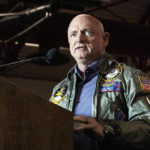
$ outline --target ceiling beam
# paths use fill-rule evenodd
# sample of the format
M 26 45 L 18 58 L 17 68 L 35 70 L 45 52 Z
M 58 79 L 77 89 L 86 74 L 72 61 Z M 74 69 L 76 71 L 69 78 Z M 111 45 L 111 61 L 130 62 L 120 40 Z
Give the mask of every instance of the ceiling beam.
M 100 10 L 104 9 L 109 8 L 116 5 L 128 2 L 129 1 L 133 1 L 131 0 L 120 0 L 120 1 L 109 3 L 111 4 L 105 4 L 107 5 L 101 6 L 101 5 L 97 7 L 87 11 L 86 11 L 80 13 L 89 13 Z

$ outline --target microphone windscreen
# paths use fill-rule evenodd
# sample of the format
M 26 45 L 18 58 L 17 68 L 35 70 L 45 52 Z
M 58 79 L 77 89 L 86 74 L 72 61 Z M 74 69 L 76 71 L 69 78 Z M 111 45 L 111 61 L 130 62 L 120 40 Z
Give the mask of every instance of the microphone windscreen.
M 54 63 L 55 59 L 56 61 L 56 57 L 59 51 L 59 48 L 53 48 L 49 50 L 48 50 L 47 54 L 46 52 L 45 60 L 47 64 L 51 64 Z

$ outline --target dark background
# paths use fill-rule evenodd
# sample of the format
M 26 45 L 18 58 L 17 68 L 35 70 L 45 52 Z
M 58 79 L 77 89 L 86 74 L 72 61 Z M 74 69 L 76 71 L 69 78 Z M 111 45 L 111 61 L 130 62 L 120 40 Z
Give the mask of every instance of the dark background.
M 74 63 L 74 60 L 70 57 L 67 39 L 67 28 L 70 21 L 75 15 L 82 13 L 88 13 L 100 19 L 103 23 L 106 31 L 110 32 L 110 43 L 107 49 L 107 51 L 116 57 L 120 62 L 124 62 L 132 66 L 140 69 L 149 74 L 150 68 L 149 58 L 150 56 L 150 0 L 61 0 L 57 1 L 47 0 L 0 0 L 0 65 L 3 65 L 21 60 L 44 55 L 53 48 L 59 47 L 60 49 L 59 53 L 55 59 L 54 63 L 49 65 L 44 62 L 19 64 L 4 68 L 0 66 L 0 75 L 16 84 L 22 88 L 25 88 L 31 92 L 36 94 L 45 99 L 48 100 L 52 89 L 55 84 L 65 77 L 66 73 Z M 27 43 L 34 43 L 39 45 L 37 46 L 27 46 Z M 50 7 L 39 10 L 36 8 L 48 6 L 46 5 L 50 5 Z M 46 17 L 47 13 L 52 16 Z M 31 10 L 35 10 L 32 13 Z M 28 14 L 25 12 L 31 12 Z

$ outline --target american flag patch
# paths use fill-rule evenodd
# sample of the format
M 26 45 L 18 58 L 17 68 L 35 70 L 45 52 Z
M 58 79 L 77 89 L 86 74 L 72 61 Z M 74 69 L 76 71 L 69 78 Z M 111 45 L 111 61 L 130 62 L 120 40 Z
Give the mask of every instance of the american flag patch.
M 150 91 L 150 81 L 147 77 L 139 76 L 138 79 L 139 77 L 141 88 L 142 86 L 142 90 L 146 91 Z

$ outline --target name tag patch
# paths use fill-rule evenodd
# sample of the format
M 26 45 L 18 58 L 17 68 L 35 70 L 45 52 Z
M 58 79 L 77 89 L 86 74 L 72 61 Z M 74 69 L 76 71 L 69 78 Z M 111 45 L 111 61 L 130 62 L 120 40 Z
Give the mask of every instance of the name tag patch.
M 111 82 L 107 82 L 103 83 L 100 87 L 100 92 L 103 92 L 101 93 L 106 92 L 119 92 L 120 90 L 120 81 L 113 81 Z

